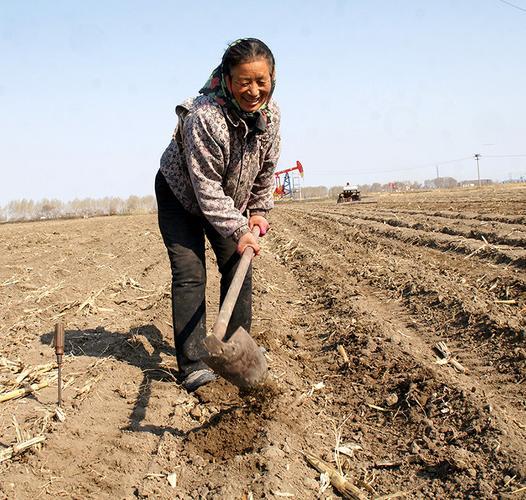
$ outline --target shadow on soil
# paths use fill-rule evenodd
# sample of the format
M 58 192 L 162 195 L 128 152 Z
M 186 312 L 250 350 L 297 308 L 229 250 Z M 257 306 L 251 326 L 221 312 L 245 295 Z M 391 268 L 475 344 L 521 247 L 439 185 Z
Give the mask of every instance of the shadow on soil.
M 65 355 L 88 356 L 98 358 L 111 357 L 119 361 L 125 362 L 141 369 L 143 376 L 139 393 L 129 418 L 129 425 L 124 429 L 136 432 L 150 432 L 157 435 L 161 435 L 165 432 L 176 435 L 182 435 L 180 431 L 174 428 L 141 424 L 145 417 L 146 411 L 152 392 L 152 381 L 158 381 L 172 383 L 179 383 L 175 357 L 175 349 L 165 342 L 159 329 L 153 325 L 149 324 L 130 329 L 129 333 L 114 332 L 108 331 L 103 327 L 85 330 L 67 330 L 65 334 Z M 54 335 L 52 331 L 41 336 L 41 342 L 48 345 L 52 345 Z M 170 361 L 167 367 L 163 355 L 167 356 Z
M 165 342 L 159 329 L 153 325 L 149 324 L 131 329 L 128 333 L 106 331 L 103 327 L 87 330 L 68 330 L 65 334 L 65 355 L 86 356 L 102 359 L 110 357 L 137 367 L 143 372 L 139 393 L 134 403 L 127 425 L 120 430 L 136 432 L 147 432 L 162 437 L 165 433 L 182 438 L 190 449 L 202 455 L 210 455 L 219 460 L 227 460 L 237 455 L 249 452 L 260 441 L 265 422 L 269 417 L 269 411 L 258 403 L 252 394 L 240 397 L 237 390 L 225 381 L 221 380 L 198 389 L 194 395 L 203 403 L 213 401 L 223 408 L 209 419 L 187 432 L 172 426 L 143 424 L 152 394 L 152 381 L 179 384 L 174 348 Z M 41 336 L 41 343 L 52 346 L 54 334 L 50 332 Z M 269 395 L 261 401 L 273 399 Z
M 195 395 L 203 402 L 210 398 L 218 402 L 226 396 L 230 401 L 227 408 L 222 409 L 208 421 L 186 433 L 174 427 L 158 425 L 142 425 L 152 393 L 152 382 L 156 381 L 176 384 L 180 382 L 176 365 L 175 348 L 166 343 L 159 329 L 153 325 L 149 324 L 130 329 L 128 333 L 106 331 L 104 327 L 85 330 L 66 330 L 65 335 L 65 355 L 88 356 L 96 358 L 112 358 L 138 367 L 143 372 L 140 390 L 130 415 L 128 425 L 122 429 L 134 432 L 147 432 L 160 436 L 166 433 L 185 438 L 196 445 L 202 441 L 203 448 L 209 447 L 210 433 L 226 434 L 219 442 L 218 448 L 225 454 L 232 446 L 231 441 L 239 441 L 236 446 L 248 446 L 244 440 L 230 438 L 232 431 L 224 433 L 224 428 L 237 428 L 240 433 L 237 411 L 248 412 L 246 405 L 232 392 L 231 387 L 225 388 L 223 383 L 214 388 L 207 386 L 201 388 Z M 43 344 L 52 345 L 54 332 L 43 334 L 40 339 Z M 201 389 L 212 393 L 207 397 L 200 393 Z M 252 433 L 245 430 L 244 434 L 254 437 Z

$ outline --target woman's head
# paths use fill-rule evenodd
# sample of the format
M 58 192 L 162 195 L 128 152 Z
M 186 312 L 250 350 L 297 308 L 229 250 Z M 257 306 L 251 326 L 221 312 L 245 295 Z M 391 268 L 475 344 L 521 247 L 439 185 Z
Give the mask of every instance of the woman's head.
M 267 103 L 273 90 L 273 84 L 275 72 L 275 61 L 272 53 L 266 44 L 256 38 L 245 38 L 231 44 L 224 53 L 222 61 L 222 68 L 228 89 L 242 110 L 250 113 L 255 112 Z
M 223 55 L 222 62 L 223 71 L 227 75 L 231 75 L 232 68 L 240 64 L 255 60 L 263 59 L 268 63 L 270 74 L 274 73 L 275 62 L 273 54 L 267 45 L 259 39 L 251 38 L 245 38 L 236 41 L 230 44 Z

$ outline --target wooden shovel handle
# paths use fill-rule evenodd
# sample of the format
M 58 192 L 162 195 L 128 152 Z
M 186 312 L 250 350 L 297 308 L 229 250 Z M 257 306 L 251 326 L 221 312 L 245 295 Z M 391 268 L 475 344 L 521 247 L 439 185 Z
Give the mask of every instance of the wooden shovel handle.
M 246 247 L 239 262 L 238 266 L 220 310 L 218 317 L 214 325 L 212 332 L 214 336 L 221 340 L 223 339 L 234 308 L 236 303 L 249 266 L 254 255 L 254 248 L 250 247 Z M 258 239 L 260 232 L 259 226 L 254 226 L 251 233 Z

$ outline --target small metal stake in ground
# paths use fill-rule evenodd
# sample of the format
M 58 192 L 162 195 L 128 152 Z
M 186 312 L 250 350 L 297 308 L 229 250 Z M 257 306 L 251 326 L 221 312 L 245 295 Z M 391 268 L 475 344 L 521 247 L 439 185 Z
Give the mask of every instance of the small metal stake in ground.
M 62 360 L 64 352 L 64 325 L 61 323 L 57 323 L 55 326 L 55 333 L 54 337 L 55 353 L 57 358 L 58 372 L 58 406 L 61 407 L 62 405 L 62 373 L 61 375 L 62 367 Z

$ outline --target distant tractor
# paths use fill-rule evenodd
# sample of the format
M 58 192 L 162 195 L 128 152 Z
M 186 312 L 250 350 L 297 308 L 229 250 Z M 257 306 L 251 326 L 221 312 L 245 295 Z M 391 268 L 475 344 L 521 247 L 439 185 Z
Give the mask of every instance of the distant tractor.
M 357 186 L 352 186 L 347 183 L 342 192 L 338 195 L 337 203 L 342 203 L 360 201 L 361 199 L 361 195 L 359 190 Z

